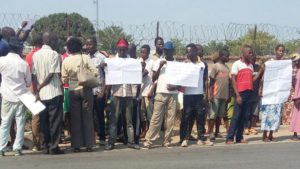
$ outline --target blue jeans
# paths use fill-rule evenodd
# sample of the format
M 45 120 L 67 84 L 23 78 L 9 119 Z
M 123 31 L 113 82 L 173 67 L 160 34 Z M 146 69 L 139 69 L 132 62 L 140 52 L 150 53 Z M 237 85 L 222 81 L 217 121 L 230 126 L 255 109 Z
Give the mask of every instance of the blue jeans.
M 13 149 L 14 151 L 18 150 L 22 150 L 22 147 L 24 142 L 24 138 L 25 118 L 25 106 L 20 102 L 10 102 L 3 99 L 2 98 L 2 103 L 1 114 L 2 122 L 0 130 L 0 151 L 4 151 L 8 142 L 8 140 L 10 136 L 10 131 L 12 123 L 12 122 L 15 118 L 16 122 L 17 128 L 15 143 L 14 141 Z
M 227 141 L 233 141 L 235 135 L 236 139 L 235 137 L 236 142 L 240 142 L 243 138 L 244 125 L 246 120 L 247 115 L 251 105 L 251 97 L 253 92 L 251 90 L 247 90 L 247 91 L 240 92 L 240 95 L 242 99 L 242 103 L 241 104 L 237 104 L 235 101 L 234 109 L 234 113 L 231 122 L 227 137 Z

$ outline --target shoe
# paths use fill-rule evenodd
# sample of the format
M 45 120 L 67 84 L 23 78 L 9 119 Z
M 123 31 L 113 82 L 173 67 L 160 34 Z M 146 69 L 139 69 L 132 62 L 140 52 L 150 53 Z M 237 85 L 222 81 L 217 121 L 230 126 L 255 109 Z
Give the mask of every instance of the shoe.
M 105 149 L 106 150 L 112 150 L 116 147 L 112 144 L 108 144 Z
M 80 148 L 74 148 L 73 151 L 75 153 L 79 153 L 81 151 Z
M 93 148 L 86 148 L 86 152 L 93 152 Z
M 212 141 L 216 140 L 215 134 L 211 133 L 209 136 L 210 140 Z
M 3 157 L 5 156 L 5 152 L 4 151 L 0 151 L 0 156 Z
M 228 140 L 224 143 L 227 145 L 231 145 L 235 143 L 231 140 Z
M 128 144 L 128 148 L 131 148 L 136 150 L 140 150 L 140 146 L 137 144 Z
M 183 140 L 181 144 L 181 147 L 188 147 L 188 140 Z
M 168 148 L 172 148 L 171 143 L 169 142 L 165 143 L 161 146 Z
M 204 141 L 200 140 L 198 140 L 197 144 L 199 145 L 212 146 L 214 145 L 214 143 L 208 140 Z
M 258 134 L 258 131 L 256 129 L 252 128 L 251 127 L 250 132 L 251 134 L 256 135 Z
M 245 135 L 250 135 L 250 130 L 249 129 L 245 129 L 244 134 Z
M 59 155 L 64 154 L 64 151 L 58 148 L 50 152 L 51 155 Z
M 15 156 L 20 156 L 24 155 L 21 150 L 15 150 Z
M 106 145 L 106 141 L 104 140 L 100 140 L 99 143 L 100 146 L 105 146 Z
M 36 152 L 41 150 L 40 149 L 38 146 L 34 146 L 32 149 L 32 151 Z
M 151 149 L 151 144 L 150 144 L 146 142 L 144 142 L 143 149 Z
M 28 146 L 24 145 L 22 147 L 23 150 L 29 150 L 30 148 Z

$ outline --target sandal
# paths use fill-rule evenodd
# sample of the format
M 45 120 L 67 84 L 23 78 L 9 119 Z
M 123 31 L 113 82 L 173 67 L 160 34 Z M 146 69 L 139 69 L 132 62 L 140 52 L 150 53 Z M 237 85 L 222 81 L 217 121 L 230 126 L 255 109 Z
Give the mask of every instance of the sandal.
M 247 144 L 248 144 L 248 141 L 243 139 L 241 140 L 236 142 L 236 143 Z
M 263 138 L 262 141 L 265 142 L 270 142 L 270 139 L 268 138 Z

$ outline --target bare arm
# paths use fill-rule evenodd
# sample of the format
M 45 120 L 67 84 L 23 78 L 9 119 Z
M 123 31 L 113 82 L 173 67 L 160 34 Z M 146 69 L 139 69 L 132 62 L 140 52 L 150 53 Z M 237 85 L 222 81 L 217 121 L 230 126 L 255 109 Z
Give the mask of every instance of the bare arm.
M 232 73 L 231 78 L 232 82 L 232 86 L 234 90 L 236 96 L 236 100 L 238 104 L 241 104 L 242 100 L 239 93 L 237 89 L 236 82 L 236 75 L 233 75 Z

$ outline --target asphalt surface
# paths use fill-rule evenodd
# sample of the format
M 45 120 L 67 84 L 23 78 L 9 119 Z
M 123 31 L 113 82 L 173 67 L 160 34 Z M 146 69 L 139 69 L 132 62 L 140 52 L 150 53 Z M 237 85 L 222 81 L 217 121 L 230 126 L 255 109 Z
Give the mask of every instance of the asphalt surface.
M 49 169 L 107 169 L 179 169 L 187 168 L 192 169 L 263 169 L 299 169 L 300 165 L 300 142 L 278 142 L 276 143 L 243 144 L 227 145 L 219 145 L 211 147 L 205 146 L 200 146 L 194 144 L 187 148 L 176 146 L 172 148 L 166 148 L 158 147 L 148 150 L 135 150 L 129 149 L 122 145 L 118 145 L 116 150 L 108 151 L 110 152 L 104 151 L 102 147 L 97 148 L 95 152 L 87 153 L 88 152 L 74 153 L 70 152 L 64 155 L 45 155 L 38 153 L 27 152 L 26 155 L 18 157 L 10 156 L 0 157 L 0 169 L 34 169 L 38 168 Z

